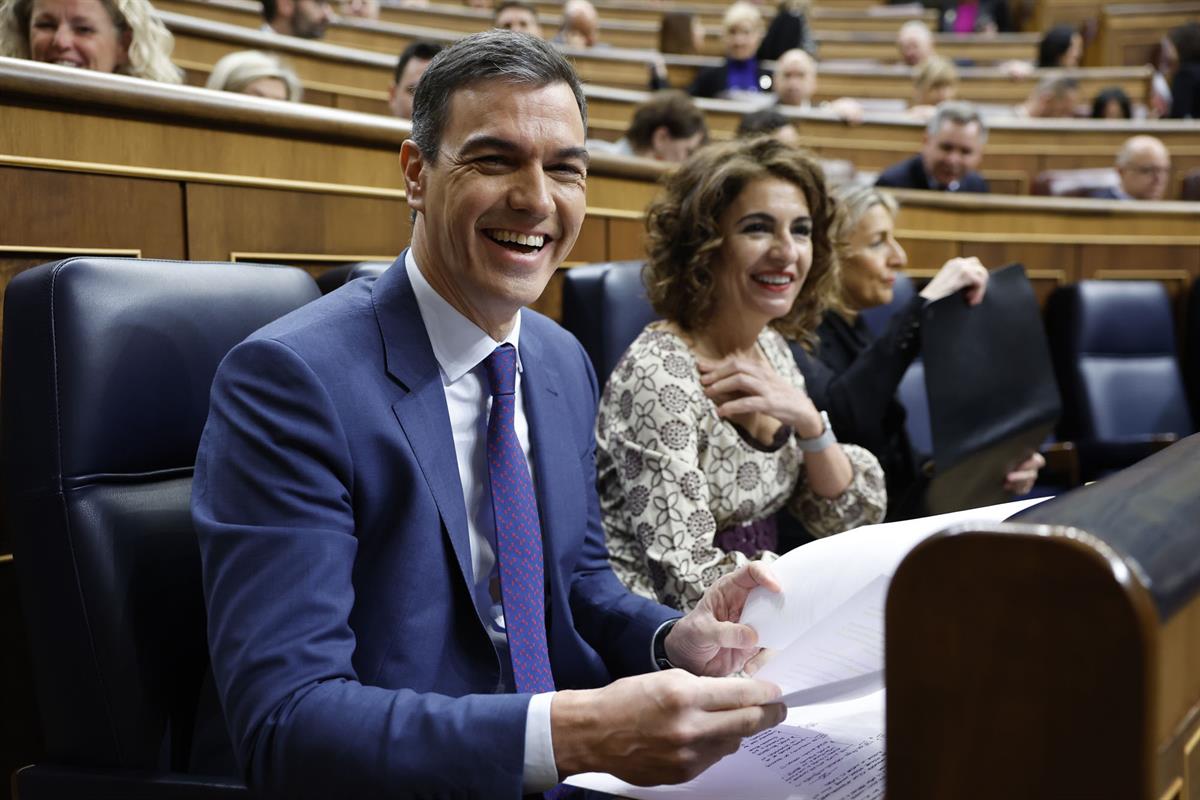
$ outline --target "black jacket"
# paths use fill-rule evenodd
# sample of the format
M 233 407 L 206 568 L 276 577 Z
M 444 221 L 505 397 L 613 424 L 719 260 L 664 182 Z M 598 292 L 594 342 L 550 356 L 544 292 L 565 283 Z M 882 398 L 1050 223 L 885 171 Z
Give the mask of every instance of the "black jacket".
M 728 77 L 727 61 L 723 61 L 720 66 L 706 67 L 699 71 L 688 90 L 689 94 L 695 97 L 715 98 L 723 95 L 727 91 Z M 772 77 L 770 72 L 764 69 L 759 65 L 758 70 L 759 86 L 762 91 L 769 92 L 771 88 Z
M 852 323 L 835 312 L 829 311 L 818 328 L 819 344 L 815 354 L 809 354 L 793 342 L 791 348 L 815 405 L 828 413 L 831 425 L 839 440 L 865 447 L 878 458 L 885 472 L 888 494 L 887 520 L 908 519 L 925 514 L 924 495 L 928 482 L 921 465 L 929 454 L 915 454 L 905 428 L 906 412 L 895 396 L 902 377 L 919 352 L 921 315 L 926 300 L 917 294 L 893 316 L 883 336 L 873 338 L 860 316 Z

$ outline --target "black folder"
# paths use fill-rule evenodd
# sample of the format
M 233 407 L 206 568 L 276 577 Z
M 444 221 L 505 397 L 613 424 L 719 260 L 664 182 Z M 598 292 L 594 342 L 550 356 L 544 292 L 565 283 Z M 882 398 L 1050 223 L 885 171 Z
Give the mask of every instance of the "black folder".
M 960 292 L 929 304 L 923 311 L 922 348 L 934 451 L 934 473 L 925 497 L 928 512 L 935 514 L 999 503 L 1013 498 L 1002 489 L 1005 474 L 1040 448 L 1060 415 L 1061 405 L 1037 300 L 1021 265 L 1015 264 L 992 271 L 983 302 L 970 308 Z

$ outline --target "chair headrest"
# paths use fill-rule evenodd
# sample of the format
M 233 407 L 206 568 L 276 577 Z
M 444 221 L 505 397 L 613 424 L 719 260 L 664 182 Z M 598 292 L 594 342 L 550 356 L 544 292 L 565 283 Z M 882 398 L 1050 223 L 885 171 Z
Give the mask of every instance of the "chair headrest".
M 1170 301 L 1164 286 L 1156 281 L 1105 280 L 1101 281 L 1085 281 L 1057 290 L 1061 295 L 1060 301 L 1048 307 L 1048 313 L 1059 313 L 1065 304 L 1069 309 L 1070 324 L 1079 352 L 1083 354 L 1130 355 L 1175 354 L 1174 320 Z
M 319 296 L 314 280 L 299 269 L 258 265 L 93 258 L 78 258 L 43 265 L 16 276 L 6 291 L 4 325 L 4 432 L 10 484 L 38 488 L 123 475 L 191 469 L 208 408 L 208 390 L 218 364 L 230 348 L 259 327 Z

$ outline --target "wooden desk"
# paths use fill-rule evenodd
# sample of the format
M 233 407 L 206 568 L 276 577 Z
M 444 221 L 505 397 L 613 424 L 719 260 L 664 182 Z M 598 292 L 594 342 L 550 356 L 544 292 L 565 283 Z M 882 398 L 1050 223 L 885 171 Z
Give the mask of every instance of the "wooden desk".
M 1200 564 L 1194 556 L 1200 546 L 1200 506 L 1194 488 L 1200 478 L 1200 437 L 1192 436 L 1128 470 L 1033 509 L 1030 519 L 987 526 L 960 524 L 919 544 L 898 567 L 889 589 L 886 612 L 887 796 L 892 800 L 1061 800 L 1065 798 L 1121 798 L 1125 800 L 1189 800 L 1200 796 Z

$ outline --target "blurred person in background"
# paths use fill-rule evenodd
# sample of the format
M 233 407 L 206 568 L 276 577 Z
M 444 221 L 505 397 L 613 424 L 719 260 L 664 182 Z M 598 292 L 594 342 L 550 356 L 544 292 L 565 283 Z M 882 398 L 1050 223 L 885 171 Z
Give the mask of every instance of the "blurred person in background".
M 408 45 L 399 56 L 392 83 L 388 92 L 388 104 L 394 116 L 411 120 L 413 98 L 417 83 L 428 67 L 432 59 L 443 49 L 441 45 L 431 42 L 417 41 Z
M 588 141 L 589 150 L 607 152 L 617 155 L 629 155 L 671 163 L 682 163 L 707 140 L 708 133 L 703 113 L 689 95 L 679 90 L 661 90 L 636 108 L 631 122 L 623 138 L 613 144 L 592 140 Z
M 727 98 L 750 97 L 772 90 L 772 76 L 759 63 L 756 54 L 763 35 L 763 20 L 757 6 L 740 0 L 729 7 L 724 14 L 722 24 L 725 59 L 722 64 L 700 70 L 688 91 L 692 96 L 709 98 L 720 97 Z
M 1144 200 L 1162 200 L 1166 197 L 1171 171 L 1171 158 L 1166 146 L 1156 137 L 1145 135 L 1139 135 L 1130 138 L 1123 144 L 1116 157 L 1116 168 L 1120 181 L 1118 187 L 1107 187 L 1093 192 L 1092 197 L 1103 199 Z
M 917 20 L 910 20 L 902 25 L 897 34 L 896 44 L 902 64 L 912 67 L 920 66 L 934 54 L 934 43 L 933 34 L 925 23 Z
M 147 0 L 4 0 L 0 5 L 0 55 L 109 73 L 117 73 L 165 83 L 181 83 L 181 73 L 171 62 L 174 39 Z
M 1173 57 L 1169 59 L 1172 63 L 1173 73 L 1170 78 L 1170 88 L 1171 100 L 1168 117 L 1178 119 L 1189 119 L 1200 118 L 1200 22 L 1192 21 L 1171 30 L 1167 38 Z
M 258 51 L 241 51 L 223 56 L 214 67 L 206 84 L 207 89 L 231 92 L 284 101 L 299 102 L 302 96 L 302 88 L 299 80 L 293 71 L 283 66 L 275 56 Z
M 1075 68 L 1080 66 L 1083 53 L 1083 36 L 1071 25 L 1061 24 L 1054 26 L 1044 34 L 1039 44 L 1036 68 Z
M 777 8 L 777 13 L 768 26 L 757 52 L 757 58 L 761 61 L 769 61 L 778 59 L 786 52 L 793 49 L 799 49 L 815 56 L 818 48 L 806 18 L 811 6 L 810 0 L 781 0 Z
M 951 101 L 940 105 L 927 125 L 920 152 L 912 157 L 889 167 L 880 174 L 876 182 L 877 186 L 941 191 L 986 193 L 990 189 L 985 179 L 976 171 L 981 161 L 987 137 L 987 128 L 977 109 L 969 103 Z
M 506 0 L 496 6 L 493 18 L 493 27 L 529 34 L 538 38 L 542 38 L 542 29 L 537 14 L 536 8 L 523 0 Z
M 943 102 L 955 99 L 959 78 L 957 67 L 949 60 L 935 55 L 926 60 L 916 71 L 914 76 L 912 104 L 908 110 L 909 115 L 927 122 L 936 112 L 937 106 Z
M 1133 119 L 1132 103 L 1128 95 L 1119 87 L 1104 87 L 1092 101 L 1091 119 Z
M 567 0 L 563 7 L 562 27 L 553 40 L 558 43 L 577 48 L 590 48 L 599 45 L 599 30 L 600 22 L 599 15 L 594 5 L 588 0 Z
M 807 109 L 817 107 L 813 102 L 817 92 L 818 64 L 808 53 L 800 49 L 792 49 L 782 54 L 777 61 L 773 79 L 773 88 L 777 98 L 777 103 Z M 849 124 L 859 124 L 862 120 L 864 112 L 862 105 L 852 98 L 839 98 L 833 101 L 820 103 L 819 109 L 830 111 Z
M 1083 99 L 1081 85 L 1077 79 L 1067 76 L 1061 76 L 1042 79 L 1024 103 L 1017 106 L 1013 112 L 1019 117 L 1047 119 L 1052 118 L 1072 118 L 1077 116 Z

